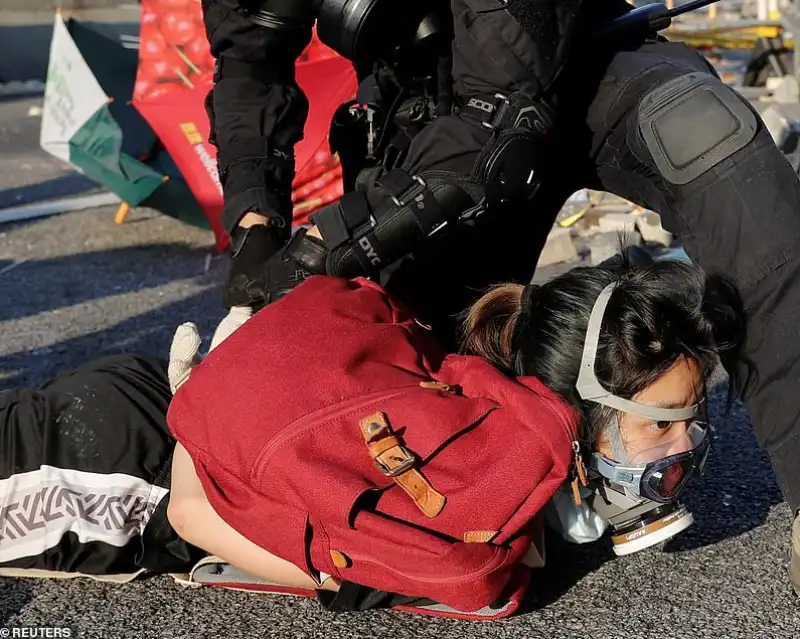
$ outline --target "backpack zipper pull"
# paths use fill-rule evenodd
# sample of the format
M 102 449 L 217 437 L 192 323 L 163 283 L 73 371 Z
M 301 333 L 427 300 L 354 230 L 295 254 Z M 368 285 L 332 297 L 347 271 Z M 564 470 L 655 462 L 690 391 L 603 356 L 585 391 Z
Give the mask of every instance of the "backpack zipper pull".
M 433 380 L 429 381 L 424 381 L 419 383 L 420 387 L 427 389 L 437 390 L 453 394 L 460 394 L 460 387 Z
M 579 441 L 572 441 L 573 451 L 573 465 L 574 463 L 573 477 L 571 481 L 571 486 L 573 494 L 573 502 L 579 507 L 582 503 L 579 484 L 583 486 L 587 486 L 588 482 L 580 448 Z

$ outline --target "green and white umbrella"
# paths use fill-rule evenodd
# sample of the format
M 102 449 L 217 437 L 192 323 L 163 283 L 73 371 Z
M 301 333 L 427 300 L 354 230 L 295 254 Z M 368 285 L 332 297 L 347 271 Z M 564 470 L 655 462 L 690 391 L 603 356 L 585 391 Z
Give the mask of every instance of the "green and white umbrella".
M 45 151 L 69 164 L 119 197 L 124 207 L 141 205 L 149 206 L 194 225 L 209 227 L 203 212 L 171 158 L 147 123 L 130 103 L 135 82 L 138 54 L 136 49 L 126 48 L 113 33 L 104 32 L 102 26 L 64 19 L 59 11 L 55 18 L 43 106 L 40 145 Z

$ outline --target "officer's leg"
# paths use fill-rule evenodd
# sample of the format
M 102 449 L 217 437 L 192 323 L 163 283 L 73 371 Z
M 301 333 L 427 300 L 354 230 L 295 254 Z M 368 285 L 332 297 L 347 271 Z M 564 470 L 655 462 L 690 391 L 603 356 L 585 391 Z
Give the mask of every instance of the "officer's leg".
M 690 256 L 707 271 L 728 274 L 740 288 L 749 314 L 747 352 L 759 374 L 745 397 L 759 442 L 770 454 L 781 490 L 795 513 L 800 507 L 800 347 L 800 181 L 749 104 L 717 79 L 700 55 L 677 43 L 647 43 L 638 50 L 614 55 L 588 111 L 587 123 L 595 137 L 591 151 L 603 188 L 660 212 L 665 228 L 678 234 Z

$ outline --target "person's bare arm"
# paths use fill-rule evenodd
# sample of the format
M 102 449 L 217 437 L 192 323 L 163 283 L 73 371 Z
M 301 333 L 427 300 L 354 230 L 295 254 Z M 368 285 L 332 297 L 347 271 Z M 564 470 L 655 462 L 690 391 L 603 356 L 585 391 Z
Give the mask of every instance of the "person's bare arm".
M 264 225 L 268 226 L 272 224 L 271 218 L 255 212 L 247 212 L 242 218 L 239 223 L 239 226 L 243 228 L 248 228 L 253 226 Z M 322 237 L 316 225 L 315 225 L 308 229 L 308 235 L 317 239 L 322 240 Z
M 219 557 L 233 566 L 270 581 L 289 587 L 338 591 L 338 585 L 333 578 L 326 580 L 321 587 L 298 567 L 266 551 L 247 539 L 231 527 L 215 512 L 205 495 L 190 455 L 181 444 L 177 444 L 173 457 L 170 499 L 167 512 L 168 520 L 181 538 L 203 550 Z M 275 526 L 280 526 L 281 522 L 275 522 Z

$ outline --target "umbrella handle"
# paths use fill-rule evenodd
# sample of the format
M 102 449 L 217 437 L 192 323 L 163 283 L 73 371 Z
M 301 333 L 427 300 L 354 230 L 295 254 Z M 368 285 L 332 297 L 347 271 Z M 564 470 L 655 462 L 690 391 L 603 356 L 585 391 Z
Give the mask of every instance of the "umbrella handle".
M 122 202 L 119 207 L 117 211 L 115 216 L 115 220 L 116 224 L 120 225 L 124 223 L 126 219 L 130 209 L 129 203 Z

